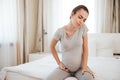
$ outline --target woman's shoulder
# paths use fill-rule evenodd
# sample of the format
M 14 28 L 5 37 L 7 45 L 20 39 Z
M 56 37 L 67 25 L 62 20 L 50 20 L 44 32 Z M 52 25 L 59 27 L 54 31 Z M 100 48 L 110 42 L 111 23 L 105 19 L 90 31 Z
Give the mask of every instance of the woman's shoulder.
M 64 34 L 64 27 L 61 27 L 57 29 L 54 35 L 54 37 L 56 40 L 60 40 L 60 39 Z
M 85 24 L 83 24 L 82 28 L 87 28 L 87 25 Z
M 58 27 L 57 32 L 61 32 L 59 33 L 64 32 L 64 26 L 59 28 Z
M 86 25 L 87 24 L 85 24 L 81 26 L 80 29 L 81 30 L 88 29 Z

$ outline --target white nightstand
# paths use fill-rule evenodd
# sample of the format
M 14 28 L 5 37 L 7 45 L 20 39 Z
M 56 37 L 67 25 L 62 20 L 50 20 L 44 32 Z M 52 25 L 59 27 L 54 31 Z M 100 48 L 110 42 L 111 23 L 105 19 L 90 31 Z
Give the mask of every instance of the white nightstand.
M 29 62 L 40 59 L 50 54 L 51 53 L 33 53 L 29 54 Z
M 113 55 L 116 59 L 120 59 L 120 53 L 114 53 Z

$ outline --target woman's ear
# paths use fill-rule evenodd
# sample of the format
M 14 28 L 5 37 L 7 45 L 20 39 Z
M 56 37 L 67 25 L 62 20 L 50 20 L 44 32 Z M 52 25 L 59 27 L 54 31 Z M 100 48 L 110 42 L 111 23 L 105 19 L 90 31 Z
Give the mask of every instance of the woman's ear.
M 71 20 L 71 18 L 74 14 L 75 13 L 71 12 L 70 18 Z

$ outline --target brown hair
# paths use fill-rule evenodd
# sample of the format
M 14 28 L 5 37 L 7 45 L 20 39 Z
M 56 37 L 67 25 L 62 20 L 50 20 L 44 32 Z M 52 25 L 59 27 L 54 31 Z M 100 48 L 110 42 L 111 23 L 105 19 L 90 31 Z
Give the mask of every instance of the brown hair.
M 81 9 L 84 9 L 89 15 L 89 11 L 87 7 L 83 5 L 79 5 L 75 7 L 72 11 L 75 15 L 77 11 Z

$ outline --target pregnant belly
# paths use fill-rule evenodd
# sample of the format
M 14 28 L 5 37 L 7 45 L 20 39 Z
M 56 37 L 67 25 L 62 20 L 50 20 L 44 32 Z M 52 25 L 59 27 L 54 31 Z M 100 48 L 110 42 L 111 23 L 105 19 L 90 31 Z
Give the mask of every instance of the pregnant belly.
M 76 54 L 68 55 L 66 52 L 64 55 L 63 53 L 62 60 L 62 61 L 64 64 L 69 70 L 73 72 L 77 70 L 81 67 L 81 54 L 79 53 L 80 54 Z
M 74 72 L 78 70 L 81 66 L 81 61 L 79 60 L 80 61 L 70 60 L 66 60 L 64 61 L 63 59 L 63 64 L 72 72 Z

